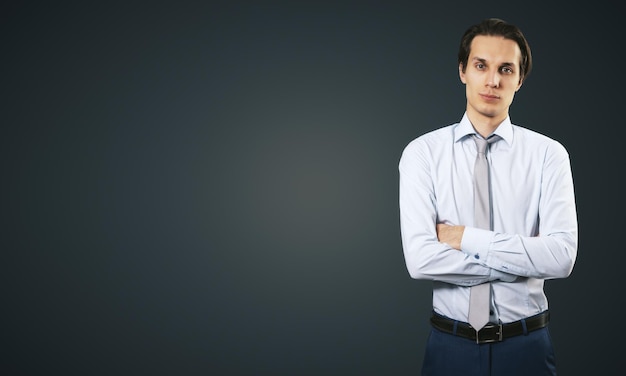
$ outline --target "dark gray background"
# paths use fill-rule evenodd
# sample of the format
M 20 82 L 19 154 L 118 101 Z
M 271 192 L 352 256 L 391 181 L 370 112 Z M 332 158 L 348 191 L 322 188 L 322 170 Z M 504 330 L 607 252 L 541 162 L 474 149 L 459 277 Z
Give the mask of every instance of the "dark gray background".
M 420 4 L 409 2 L 170 2 L 128 2 L 89 4 L 4 4 L 0 13 L 0 37 L 2 44 L 2 133 L 0 137 L 2 176 L 2 369 L 13 375 L 175 375 L 383 375 L 418 374 L 428 329 L 430 284 L 410 279 L 405 267 L 399 235 L 397 163 L 404 145 L 424 132 L 460 120 L 465 106 L 464 88 L 458 80 L 456 56 L 460 36 L 469 25 L 487 17 L 499 17 L 521 26 L 532 46 L 536 65 L 510 110 L 513 122 L 559 139 L 570 152 L 576 188 L 580 230 L 579 258 L 571 278 L 546 282 L 553 319 L 551 328 L 561 375 L 576 375 L 587 366 L 604 375 L 621 363 L 620 352 L 607 341 L 622 341 L 621 267 L 624 263 L 621 179 L 622 149 L 617 143 L 623 125 L 623 24 L 616 5 L 528 7 L 521 3 L 479 2 Z

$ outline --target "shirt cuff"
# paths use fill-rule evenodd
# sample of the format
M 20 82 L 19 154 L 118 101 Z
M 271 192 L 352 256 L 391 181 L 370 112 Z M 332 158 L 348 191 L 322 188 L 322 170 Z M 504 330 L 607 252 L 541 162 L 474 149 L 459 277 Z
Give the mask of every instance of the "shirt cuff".
M 461 240 L 461 250 L 481 264 L 486 264 L 487 259 L 494 234 L 492 231 L 473 227 L 466 226 Z

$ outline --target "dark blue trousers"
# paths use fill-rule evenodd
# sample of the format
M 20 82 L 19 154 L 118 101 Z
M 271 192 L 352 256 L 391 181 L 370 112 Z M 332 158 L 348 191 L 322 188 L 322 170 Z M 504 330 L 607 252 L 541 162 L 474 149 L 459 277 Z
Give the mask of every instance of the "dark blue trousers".
M 472 340 L 442 332 L 432 327 L 427 343 L 422 369 L 422 376 L 531 376 L 556 375 L 556 366 L 552 342 L 549 332 L 548 327 L 525 334 L 505 339 L 501 342 L 481 344 L 477 344 Z

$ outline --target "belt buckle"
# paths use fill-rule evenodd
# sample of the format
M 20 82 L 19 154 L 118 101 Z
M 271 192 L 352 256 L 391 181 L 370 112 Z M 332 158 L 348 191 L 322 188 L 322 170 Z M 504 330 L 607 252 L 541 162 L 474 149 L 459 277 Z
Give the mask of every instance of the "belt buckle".
M 503 341 L 503 333 L 502 324 L 488 324 L 479 331 L 476 331 L 476 343 L 479 344 L 499 342 Z M 495 336 L 488 336 L 485 338 L 480 338 L 479 332 L 485 329 L 489 329 L 487 330 L 496 329 Z

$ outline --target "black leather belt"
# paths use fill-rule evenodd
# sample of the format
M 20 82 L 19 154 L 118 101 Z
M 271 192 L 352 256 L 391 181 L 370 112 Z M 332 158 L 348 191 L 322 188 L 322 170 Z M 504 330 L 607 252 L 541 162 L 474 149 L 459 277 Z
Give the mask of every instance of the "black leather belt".
M 544 312 L 528 318 L 505 324 L 497 324 L 489 323 L 478 332 L 469 324 L 451 319 L 433 312 L 431 319 L 431 324 L 438 330 L 473 340 L 475 340 L 477 344 L 484 343 L 498 342 L 508 338 L 530 332 L 545 327 L 549 321 L 549 311 Z

